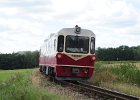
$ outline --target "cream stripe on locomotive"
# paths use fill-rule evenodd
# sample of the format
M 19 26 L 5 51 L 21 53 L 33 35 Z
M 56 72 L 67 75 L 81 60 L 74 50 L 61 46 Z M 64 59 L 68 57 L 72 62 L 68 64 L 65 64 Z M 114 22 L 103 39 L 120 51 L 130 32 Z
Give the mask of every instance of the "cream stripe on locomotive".
M 41 66 L 50 66 L 54 67 L 57 66 L 61 66 L 66 67 L 64 66 L 69 67 L 81 67 L 90 68 L 94 68 L 90 66 L 81 66 L 77 65 L 79 66 L 75 65 L 66 65 L 54 64 L 38 64 Z
M 58 66 L 62 66 L 66 67 L 64 66 L 69 67 L 79 67 L 90 68 L 94 68 L 90 66 L 81 66 L 77 65 L 79 66 L 75 65 L 56 65 Z
M 87 55 L 85 55 L 81 54 L 83 55 L 75 54 L 66 54 L 67 56 L 76 61 L 86 57 L 90 55 L 85 54 Z

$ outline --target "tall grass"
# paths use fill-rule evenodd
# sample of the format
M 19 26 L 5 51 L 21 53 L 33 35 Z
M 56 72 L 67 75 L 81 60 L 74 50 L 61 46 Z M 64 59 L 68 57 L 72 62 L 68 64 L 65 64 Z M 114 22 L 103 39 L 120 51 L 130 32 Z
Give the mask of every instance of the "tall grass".
M 102 66 L 104 65 L 100 62 L 97 62 L 95 66 L 95 70 L 94 68 L 95 72 L 94 70 L 93 79 L 92 77 L 90 81 L 92 81 L 94 85 L 98 85 L 98 86 L 104 82 L 108 82 L 109 83 L 114 81 L 115 79 L 116 81 L 116 75 L 112 73 L 108 70 L 108 68 Z
M 7 80 L 16 73 L 18 72 L 21 73 L 28 73 L 33 71 L 35 69 L 19 69 L 15 70 L 0 70 L 0 83 Z
M 91 78 L 90 82 L 94 84 L 95 85 L 96 85 L 108 88 L 113 89 L 120 91 L 121 91 L 128 94 L 140 96 L 140 69 L 135 65 L 137 64 L 125 62 L 123 63 L 124 62 L 118 63 L 117 61 L 117 64 L 113 62 L 96 62 L 94 71 L 93 78 Z
M 135 64 L 131 63 L 122 63 L 115 65 L 113 65 L 109 67 L 104 67 L 103 64 L 105 64 L 101 62 L 97 62 L 95 66 L 95 72 L 93 76 L 93 79 L 96 79 L 93 81 L 99 81 L 99 80 L 104 82 L 105 78 L 107 81 L 107 79 L 111 81 L 111 80 L 113 81 L 117 81 L 127 83 L 133 84 L 140 85 L 140 71 L 136 66 Z M 96 78 L 97 76 L 98 78 L 98 79 Z
M 117 75 L 118 76 L 118 80 L 122 82 L 125 82 L 135 84 L 140 85 L 140 71 L 134 64 L 130 63 L 125 63 L 127 64 L 121 64 L 107 69 L 109 70 L 109 71 Z
M 52 94 L 49 93 L 48 90 L 40 87 L 36 87 L 33 85 L 32 84 L 30 77 L 31 79 L 31 73 L 17 73 L 15 74 L 8 80 L 1 83 L 0 84 L 0 100 L 60 100 L 60 96 Z

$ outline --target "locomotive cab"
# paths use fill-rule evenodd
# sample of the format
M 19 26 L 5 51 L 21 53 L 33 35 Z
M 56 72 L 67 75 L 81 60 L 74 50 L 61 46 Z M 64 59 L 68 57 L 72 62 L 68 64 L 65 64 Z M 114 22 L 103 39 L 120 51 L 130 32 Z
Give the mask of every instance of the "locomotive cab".
M 69 33 L 66 34 L 66 31 L 64 36 L 63 31 L 61 31 L 61 35 L 58 36 L 58 45 L 57 50 L 58 52 L 57 59 L 58 57 L 57 62 L 58 66 L 56 68 L 57 75 L 57 79 L 74 80 L 88 79 L 92 76 L 93 70 L 95 68 L 93 68 L 95 60 L 95 39 L 94 34 L 92 38 L 91 36 L 93 35 L 85 35 L 80 27 L 76 26 L 74 30 L 73 28 L 73 32 Z

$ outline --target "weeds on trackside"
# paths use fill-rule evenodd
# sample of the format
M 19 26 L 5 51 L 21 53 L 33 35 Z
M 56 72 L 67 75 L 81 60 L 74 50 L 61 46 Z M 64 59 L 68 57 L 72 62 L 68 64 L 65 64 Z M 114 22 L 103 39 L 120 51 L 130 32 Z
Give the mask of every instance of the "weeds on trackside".
M 120 90 L 126 93 L 135 95 L 140 96 L 140 70 L 135 64 L 136 62 L 131 63 L 121 62 L 117 63 L 113 62 L 96 62 L 95 67 L 95 71 L 93 77 L 90 81 L 94 84 L 96 85 L 105 87 L 117 90 Z
M 13 100 L 60 100 L 60 97 L 56 95 L 52 94 L 49 93 L 47 89 L 34 86 L 33 84 L 32 86 L 31 76 L 31 72 L 23 73 L 18 73 L 20 72 L 13 74 L 9 79 L 0 83 L 0 100 L 10 100 L 8 99 Z

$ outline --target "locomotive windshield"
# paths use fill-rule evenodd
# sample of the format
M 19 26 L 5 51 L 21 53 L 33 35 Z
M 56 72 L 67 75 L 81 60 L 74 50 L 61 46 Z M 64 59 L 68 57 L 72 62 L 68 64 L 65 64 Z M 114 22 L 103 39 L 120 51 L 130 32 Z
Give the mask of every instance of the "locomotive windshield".
M 89 51 L 89 37 L 79 36 L 73 36 L 69 35 L 67 36 L 66 37 L 66 44 L 65 48 L 66 52 L 71 53 L 88 53 Z

